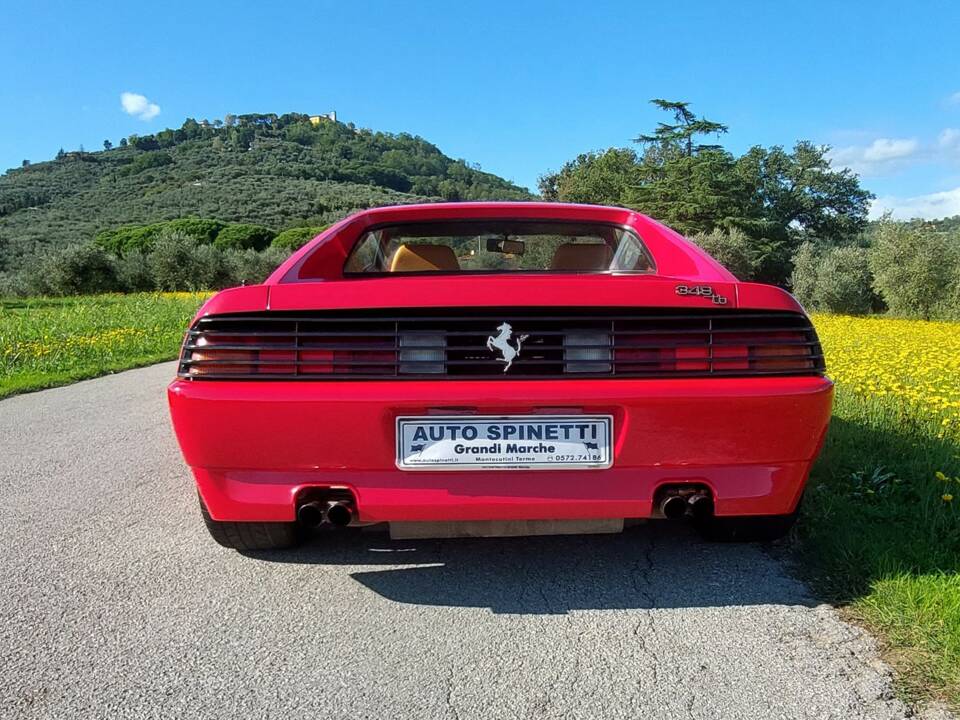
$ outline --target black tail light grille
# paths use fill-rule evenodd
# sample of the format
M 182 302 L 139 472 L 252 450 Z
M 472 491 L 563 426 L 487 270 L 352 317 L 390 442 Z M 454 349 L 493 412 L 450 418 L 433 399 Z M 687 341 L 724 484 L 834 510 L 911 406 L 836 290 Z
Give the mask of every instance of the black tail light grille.
M 822 374 L 825 370 L 821 347 L 810 321 L 800 313 L 724 310 L 685 311 L 642 309 L 546 311 L 485 309 L 435 312 L 387 311 L 359 313 L 277 312 L 203 317 L 189 330 L 180 360 L 179 376 L 197 379 L 418 379 L 467 378 L 482 379 L 604 377 L 706 377 Z

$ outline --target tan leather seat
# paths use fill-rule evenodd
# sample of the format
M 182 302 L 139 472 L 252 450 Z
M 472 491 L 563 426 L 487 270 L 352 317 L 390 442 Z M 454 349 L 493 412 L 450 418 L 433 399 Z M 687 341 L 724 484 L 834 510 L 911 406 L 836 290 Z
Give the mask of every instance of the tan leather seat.
M 390 272 L 420 272 L 443 271 L 458 271 L 460 267 L 455 254 L 451 247 L 443 245 L 420 243 L 401 244 L 394 253 L 390 265 Z
M 597 243 L 584 244 L 569 243 L 558 246 L 551 263 L 551 270 L 562 271 L 597 271 L 608 270 L 613 257 L 613 251 L 609 245 Z

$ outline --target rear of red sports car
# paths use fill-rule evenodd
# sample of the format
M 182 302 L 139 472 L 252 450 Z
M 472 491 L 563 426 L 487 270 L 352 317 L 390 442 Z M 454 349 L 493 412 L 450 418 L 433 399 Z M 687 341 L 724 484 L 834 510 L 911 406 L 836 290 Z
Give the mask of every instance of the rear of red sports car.
M 626 209 L 538 203 L 470 203 L 383 208 L 362 212 L 338 223 L 292 256 L 264 284 L 222 291 L 201 308 L 187 335 L 169 398 L 175 431 L 198 486 L 204 520 L 218 543 L 242 549 L 288 546 L 314 524 L 389 523 L 398 535 L 456 523 L 482 534 L 484 527 L 615 529 L 630 519 L 691 517 L 708 535 L 724 538 L 773 538 L 789 529 L 828 425 L 832 393 L 815 330 L 796 300 L 779 288 L 740 282 L 701 250 L 655 221 Z

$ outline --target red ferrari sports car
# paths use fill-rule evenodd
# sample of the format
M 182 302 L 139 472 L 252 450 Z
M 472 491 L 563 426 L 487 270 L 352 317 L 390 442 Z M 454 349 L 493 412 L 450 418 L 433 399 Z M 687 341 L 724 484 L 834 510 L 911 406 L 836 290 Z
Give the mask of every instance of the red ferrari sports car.
M 633 519 L 688 517 L 711 538 L 774 538 L 789 530 L 828 425 L 833 391 L 816 333 L 800 305 L 784 289 L 739 281 L 697 246 L 653 220 L 629 209 L 546 203 L 465 203 L 386 207 L 360 212 L 331 227 L 290 257 L 261 285 L 227 289 L 203 305 L 186 335 L 177 376 L 168 391 L 175 433 L 198 486 L 203 517 L 214 539 L 229 548 L 258 549 L 291 546 L 312 526 L 387 523 L 397 536 L 419 536 L 426 527 L 468 527 L 467 534 L 562 531 L 567 526 L 614 532 Z

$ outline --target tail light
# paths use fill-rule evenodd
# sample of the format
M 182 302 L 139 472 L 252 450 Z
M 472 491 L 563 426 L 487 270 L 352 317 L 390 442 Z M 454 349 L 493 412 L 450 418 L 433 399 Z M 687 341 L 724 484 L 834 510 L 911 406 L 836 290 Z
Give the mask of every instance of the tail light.
M 640 378 L 663 377 L 739 377 L 767 375 L 816 375 L 825 372 L 822 350 L 810 320 L 798 312 L 656 309 L 599 309 L 588 313 L 583 309 L 498 309 L 495 313 L 474 308 L 460 310 L 340 312 L 272 312 L 201 317 L 188 332 L 179 369 L 180 376 L 208 379 L 381 379 L 385 377 L 438 379 L 464 377 L 493 379 L 587 377 Z M 496 330 L 506 317 L 514 329 L 506 350 L 492 343 Z
M 217 335 L 219 336 L 199 336 L 191 347 L 185 350 L 185 355 L 190 361 L 188 375 L 195 376 L 234 374 L 242 375 L 251 373 L 258 362 L 258 353 L 256 349 L 246 347 L 255 345 L 256 341 L 248 336 Z
M 639 336 L 619 335 L 615 355 L 618 372 L 649 373 L 672 371 L 687 373 L 734 374 L 740 372 L 803 372 L 817 369 L 815 347 L 805 332 L 779 332 L 715 333 L 711 338 L 698 333 L 664 336 L 649 335 Z

